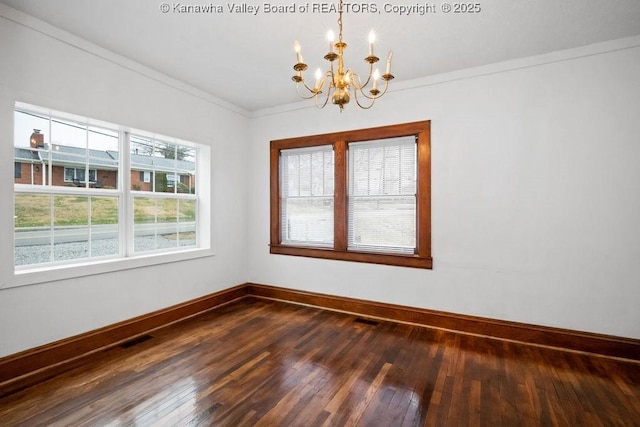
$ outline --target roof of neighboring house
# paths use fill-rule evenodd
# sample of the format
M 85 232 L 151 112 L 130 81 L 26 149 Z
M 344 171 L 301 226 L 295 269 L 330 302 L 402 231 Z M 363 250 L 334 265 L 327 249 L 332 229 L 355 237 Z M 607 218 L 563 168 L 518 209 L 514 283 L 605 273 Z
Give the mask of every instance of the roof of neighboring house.
M 156 170 L 173 171 L 175 167 L 179 171 L 193 172 L 195 169 L 195 163 L 190 161 L 169 159 L 163 157 L 149 156 L 137 154 L 131 154 L 131 168 L 137 170 Z M 107 151 L 113 158 L 118 159 L 119 157 L 119 153 L 115 151 Z
M 54 164 L 72 164 L 85 165 L 87 150 L 83 148 L 53 144 L 51 152 L 52 160 Z M 108 151 L 88 149 L 89 167 L 99 167 L 105 169 L 117 169 L 118 165 L 117 160 L 112 157 Z M 48 144 L 45 144 L 45 149 L 40 151 L 45 159 L 48 151 Z
M 136 154 L 131 154 L 131 166 L 133 170 L 145 170 L 176 171 L 193 172 L 195 169 L 195 163 L 190 161 L 169 159 L 161 157 L 155 157 Z M 53 144 L 51 154 L 52 163 L 62 165 L 85 165 L 87 160 L 86 158 L 87 150 L 83 148 Z M 88 151 L 90 168 L 111 169 L 118 169 L 119 152 L 110 150 L 103 151 L 90 149 Z M 17 161 L 32 162 L 47 162 L 49 155 L 49 146 L 45 143 L 45 148 L 37 149 L 14 147 L 14 159 Z
M 41 162 L 40 158 L 37 152 L 29 148 L 14 147 L 14 159 L 16 160 L 33 163 L 34 162 Z

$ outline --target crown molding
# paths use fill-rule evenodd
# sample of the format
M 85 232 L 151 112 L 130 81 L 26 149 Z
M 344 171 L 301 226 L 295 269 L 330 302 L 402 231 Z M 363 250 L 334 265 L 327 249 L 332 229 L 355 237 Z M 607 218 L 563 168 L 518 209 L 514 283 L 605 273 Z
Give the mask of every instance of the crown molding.
M 602 42 L 579 47 L 562 50 L 544 54 L 516 59 L 433 75 L 410 80 L 394 82 L 393 87 L 389 89 L 387 93 L 392 93 L 432 86 L 457 81 L 470 79 L 542 66 L 619 51 L 631 49 L 640 47 L 640 35 Z M 286 113 L 308 109 L 315 109 L 314 105 L 304 100 L 254 111 L 250 113 L 250 118 L 256 118 Z

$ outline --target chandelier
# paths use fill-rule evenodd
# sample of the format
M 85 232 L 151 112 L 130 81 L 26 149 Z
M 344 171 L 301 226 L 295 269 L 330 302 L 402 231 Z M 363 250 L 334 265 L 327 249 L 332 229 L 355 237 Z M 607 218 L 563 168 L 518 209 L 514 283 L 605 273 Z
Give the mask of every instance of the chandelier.
M 350 102 L 351 92 L 359 108 L 367 109 L 371 108 L 376 100 L 385 94 L 389 83 L 394 77 L 390 72 L 392 52 L 388 55 L 385 74 L 380 75 L 378 69 L 374 69 L 374 65 L 380 60 L 374 53 L 375 34 L 372 30 L 369 34 L 369 55 L 363 60 L 370 65 L 368 75 L 364 82 L 359 74 L 349 68 L 345 68 L 343 54 L 347 44 L 343 41 L 342 28 L 343 1 L 340 0 L 338 24 L 339 29 L 338 40 L 335 44 L 333 31 L 328 31 L 329 51 L 323 58 L 329 62 L 330 68 L 323 74 L 319 67 L 315 74 L 315 84 L 312 88 L 306 83 L 302 73 L 309 67 L 303 61 L 300 44 L 295 40 L 294 49 L 298 60 L 293 68 L 297 73 L 291 77 L 296 85 L 296 90 L 303 99 L 314 99 L 316 107 L 324 108 L 327 104 L 330 97 L 333 104 L 339 106 L 341 113 L 346 103 Z M 301 93 L 299 88 L 302 84 L 307 92 Z M 380 78 L 384 82 L 383 87 L 379 90 Z M 325 91 L 326 85 L 326 94 L 321 96 Z

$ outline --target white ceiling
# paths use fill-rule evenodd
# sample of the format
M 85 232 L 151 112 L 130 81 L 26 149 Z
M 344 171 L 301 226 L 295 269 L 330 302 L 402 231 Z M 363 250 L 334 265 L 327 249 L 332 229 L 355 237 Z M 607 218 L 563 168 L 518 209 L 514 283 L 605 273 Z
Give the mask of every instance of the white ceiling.
M 302 44 L 304 58 L 310 67 L 308 78 L 313 81 L 313 70 L 326 62 L 321 58 L 329 48 L 324 36 L 329 28 L 337 30 L 337 15 L 332 13 L 301 13 L 298 6 L 313 3 L 330 4 L 330 0 L 278 0 L 245 2 L 262 7 L 257 15 L 230 13 L 227 7 L 235 2 L 190 0 L 181 2 L 162 0 L 0 0 L 1 2 L 108 49 L 250 111 L 294 102 L 299 99 L 290 78 L 295 60 L 293 41 L 297 39 Z M 367 34 L 373 27 L 377 35 L 376 52 L 382 59 L 390 49 L 394 52 L 393 71 L 396 82 L 518 58 L 536 55 L 640 34 L 640 0 L 480 0 L 481 12 L 473 14 L 442 13 L 442 0 L 432 0 L 436 13 L 402 16 L 384 12 L 384 4 L 426 4 L 412 1 L 367 1 L 376 5 L 379 13 L 347 13 L 344 17 L 344 39 L 349 45 L 345 55 L 346 65 L 364 73 L 366 69 L 363 59 L 367 54 Z M 223 6 L 223 13 L 162 13 L 159 5 L 164 1 L 173 9 L 176 4 L 188 5 L 211 4 Z M 275 5 L 297 5 L 296 13 L 264 13 L 263 2 Z

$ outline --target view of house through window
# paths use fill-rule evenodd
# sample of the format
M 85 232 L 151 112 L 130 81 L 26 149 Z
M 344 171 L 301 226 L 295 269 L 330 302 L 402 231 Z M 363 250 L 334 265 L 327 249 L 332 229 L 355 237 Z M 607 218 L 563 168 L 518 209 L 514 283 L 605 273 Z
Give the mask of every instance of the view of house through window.
M 191 196 L 195 191 L 195 170 L 196 152 L 194 148 L 133 134 L 130 139 L 131 147 L 130 163 L 131 167 L 131 189 L 135 194 L 133 199 L 134 217 L 134 248 L 136 252 L 148 250 L 187 246 L 192 246 L 195 241 L 195 225 L 196 199 Z M 178 193 L 183 197 L 175 197 Z
M 55 263 L 78 262 L 96 258 L 132 256 L 136 254 L 193 248 L 198 246 L 196 171 L 198 148 L 196 144 L 157 137 L 147 137 L 141 132 L 122 132 L 114 125 L 93 126 L 94 121 L 60 113 L 61 117 L 45 113 L 36 107 L 15 109 L 14 174 L 14 265 L 19 268 Z M 122 161 L 123 153 L 128 156 L 127 162 Z

